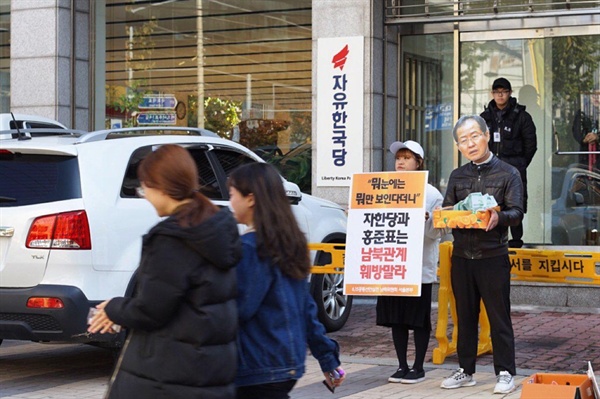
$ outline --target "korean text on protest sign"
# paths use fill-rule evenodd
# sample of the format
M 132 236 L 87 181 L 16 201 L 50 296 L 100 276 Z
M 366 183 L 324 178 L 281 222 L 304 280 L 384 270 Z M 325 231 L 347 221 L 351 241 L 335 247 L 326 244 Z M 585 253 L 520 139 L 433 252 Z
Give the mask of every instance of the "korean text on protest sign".
M 351 187 L 345 265 L 345 279 L 344 294 L 351 295 L 420 296 L 425 209 L 425 196 L 428 171 L 407 171 L 405 172 L 388 172 L 353 174 Z

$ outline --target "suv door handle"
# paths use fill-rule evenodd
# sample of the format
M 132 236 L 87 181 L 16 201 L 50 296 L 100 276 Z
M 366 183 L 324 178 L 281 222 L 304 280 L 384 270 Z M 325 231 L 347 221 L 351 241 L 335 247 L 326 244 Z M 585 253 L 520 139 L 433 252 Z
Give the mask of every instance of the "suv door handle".
M 0 226 L 0 237 L 12 237 L 14 233 L 14 228 L 12 227 L 4 226 Z

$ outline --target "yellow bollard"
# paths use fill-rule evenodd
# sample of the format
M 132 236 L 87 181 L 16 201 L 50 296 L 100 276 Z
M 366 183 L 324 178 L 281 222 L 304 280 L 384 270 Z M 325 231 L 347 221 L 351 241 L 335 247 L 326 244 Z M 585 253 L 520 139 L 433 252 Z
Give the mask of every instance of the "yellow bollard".
M 435 335 L 439 346 L 433 349 L 432 362 L 435 364 L 442 364 L 447 356 L 456 353 L 458 330 L 457 323 L 456 306 L 451 284 L 450 274 L 451 266 L 452 244 L 448 242 L 440 244 L 439 281 L 438 304 L 438 320 Z M 478 348 L 478 355 L 484 354 L 492 351 L 489 322 L 485 308 L 482 301 L 479 320 L 480 326 L 480 332 Z M 454 323 L 452 331 L 452 337 L 451 341 L 448 340 L 447 331 L 449 322 L 448 313 L 449 311 Z
M 444 242 L 439 247 L 439 267 L 438 271 L 439 279 L 438 304 L 438 316 L 435 336 L 438 342 L 438 347 L 433 349 L 432 360 L 434 364 L 442 364 L 448 355 L 456 352 L 457 332 L 456 328 L 452 330 L 452 341 L 448 340 L 447 332 L 448 324 L 448 310 L 452 313 L 452 319 L 456 321 L 456 310 L 454 302 L 454 298 L 450 282 L 450 273 L 452 244 Z

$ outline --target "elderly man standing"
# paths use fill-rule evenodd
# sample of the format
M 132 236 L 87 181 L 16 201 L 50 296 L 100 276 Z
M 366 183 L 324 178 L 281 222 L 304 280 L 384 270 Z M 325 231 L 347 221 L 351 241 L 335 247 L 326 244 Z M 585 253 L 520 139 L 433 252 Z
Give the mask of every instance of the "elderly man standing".
M 492 137 L 488 144 L 494 155 L 518 169 L 524 187 L 523 212 L 527 213 L 527 175 L 526 170 L 532 160 L 537 149 L 536 127 L 531 116 L 526 110 L 525 106 L 517 103 L 517 99 L 512 96 L 512 85 L 506 78 L 501 77 L 495 80 L 492 85 L 492 99 L 481 115 L 485 120 Z M 523 226 L 522 222 L 509 228 L 512 238 L 509 242 L 509 247 L 519 248 L 523 246 Z
M 508 253 L 508 227 L 519 224 L 523 217 L 523 187 L 519 171 L 514 167 L 496 157 L 489 149 L 490 134 L 483 118 L 476 115 L 461 117 L 452 131 L 459 150 L 470 162 L 454 170 L 450 176 L 443 206 L 451 206 L 466 198 L 471 193 L 489 194 L 495 198 L 500 210 L 489 209 L 490 219 L 486 229 L 452 229 L 454 240 L 452 257 L 451 282 L 456 302 L 458 334 L 457 349 L 460 368 L 442 382 L 441 388 L 450 389 L 476 385 L 473 375 L 476 370 L 480 300 L 484 302 L 490 323 L 493 352 L 494 367 L 497 378 L 494 393 L 510 393 L 515 387 L 513 378 L 516 373 L 514 341 L 514 335 L 510 312 L 510 265 Z

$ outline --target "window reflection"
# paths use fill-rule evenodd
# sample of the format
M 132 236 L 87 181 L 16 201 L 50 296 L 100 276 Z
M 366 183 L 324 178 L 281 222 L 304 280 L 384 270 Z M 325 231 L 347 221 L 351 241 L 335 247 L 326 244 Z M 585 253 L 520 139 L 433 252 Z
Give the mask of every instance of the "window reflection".
M 517 98 L 518 103 L 526 105 L 536 127 L 538 151 L 527 169 L 527 180 L 529 196 L 528 211 L 524 220 L 525 233 L 523 238 L 526 244 L 592 245 L 587 233 L 600 229 L 600 209 L 597 205 L 600 157 L 597 139 L 598 123 L 600 112 L 600 35 L 560 36 L 543 38 L 472 41 L 461 43 L 461 82 L 460 115 L 480 113 L 487 102 L 493 99 L 490 89 L 493 81 L 498 77 L 507 77 L 512 84 L 512 96 Z
M 10 112 L 10 1 L 6 0 L 0 0 L 0 112 Z
M 279 1 L 244 1 L 181 0 L 166 2 L 125 2 L 118 0 L 107 0 L 106 17 L 106 126 L 168 125 L 205 127 L 224 137 L 238 141 L 266 157 L 282 155 L 302 144 L 311 142 L 311 56 L 311 0 Z

